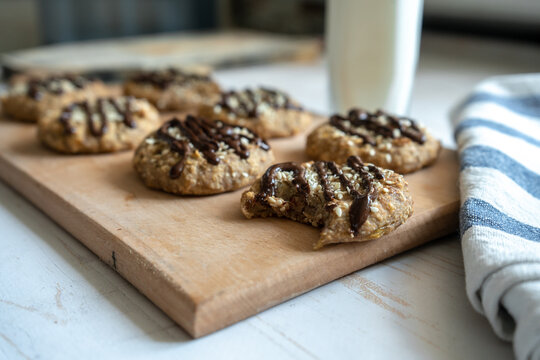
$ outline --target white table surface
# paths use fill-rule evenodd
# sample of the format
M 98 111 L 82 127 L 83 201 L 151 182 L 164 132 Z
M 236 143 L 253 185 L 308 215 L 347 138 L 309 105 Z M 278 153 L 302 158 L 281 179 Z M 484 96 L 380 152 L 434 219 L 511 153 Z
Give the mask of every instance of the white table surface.
M 382 359 L 389 358 L 412 359 L 512 359 L 511 344 L 498 340 L 483 317 L 473 311 L 465 295 L 462 256 L 458 235 L 452 235 L 385 261 L 328 284 L 211 335 L 194 340 L 127 282 L 44 214 L 4 184 L 0 182 L 0 358 L 81 359 L 91 358 L 110 359 L 128 358 L 177 359 L 227 358 L 270 359 Z M 447 119 L 448 110 L 480 80 L 490 75 L 539 71 L 540 50 L 531 46 L 461 38 L 430 35 L 424 37 L 411 110 L 412 115 L 428 125 L 446 146 L 455 146 Z M 324 113 L 328 112 L 324 63 L 306 65 L 278 64 L 217 72 L 217 78 L 226 86 L 238 87 L 248 85 L 266 84 L 286 89 L 310 108 Z

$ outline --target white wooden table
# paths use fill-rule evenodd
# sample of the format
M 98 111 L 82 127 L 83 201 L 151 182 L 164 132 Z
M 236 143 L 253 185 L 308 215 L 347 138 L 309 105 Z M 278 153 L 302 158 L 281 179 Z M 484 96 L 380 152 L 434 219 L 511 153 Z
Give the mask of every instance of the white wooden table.
M 0 184 L 0 359 L 30 358 L 53 359 L 119 358 L 186 359 L 220 358 L 279 359 L 382 359 L 389 358 L 412 359 L 512 359 L 511 345 L 498 340 L 483 317 L 474 312 L 465 295 L 462 256 L 458 235 L 452 235 L 360 271 L 312 291 L 223 330 L 200 339 L 193 340 L 141 294 L 76 240 L 7 186 Z M 538 71 L 540 50 L 529 46 L 425 35 L 411 111 L 413 116 L 429 125 L 446 146 L 454 146 L 450 127 L 446 117 L 448 110 L 480 80 L 494 74 Z M 240 87 L 246 85 L 266 84 L 286 89 L 313 110 L 328 113 L 324 63 L 310 65 L 278 64 L 217 72 L 217 77 L 225 86 Z

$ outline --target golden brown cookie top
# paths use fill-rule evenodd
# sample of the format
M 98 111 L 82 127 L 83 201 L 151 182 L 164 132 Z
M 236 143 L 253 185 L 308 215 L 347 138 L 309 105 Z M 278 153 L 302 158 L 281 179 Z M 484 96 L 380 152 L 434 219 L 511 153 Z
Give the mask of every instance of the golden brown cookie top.
M 130 81 L 137 83 L 154 85 L 153 86 L 163 90 L 175 85 L 180 86 L 185 86 L 194 83 L 198 83 L 202 82 L 207 83 L 213 82 L 212 78 L 208 75 L 195 72 L 191 72 L 186 70 L 171 68 L 168 69 L 151 71 L 142 71 L 132 77 Z
M 185 158 L 193 152 L 199 152 L 209 164 L 215 165 L 219 164 L 226 155 L 230 153 L 234 153 L 242 159 L 247 159 L 250 155 L 250 147 L 256 146 L 266 151 L 270 150 L 270 146 L 253 132 L 246 128 L 238 126 L 233 126 L 225 124 L 220 121 L 209 121 L 205 119 L 188 115 L 185 119 L 181 120 L 175 118 L 165 123 L 154 133 L 145 139 L 145 142 L 150 145 L 158 143 L 164 143 L 168 145 L 171 151 L 177 153 L 182 157 L 179 162 L 172 167 L 169 174 L 171 178 L 178 178 L 182 174 Z
M 240 91 L 230 91 L 222 93 L 221 99 L 214 107 L 214 113 L 218 114 L 225 111 L 229 116 L 247 118 L 255 118 L 271 109 L 278 109 L 301 110 L 303 109 L 285 93 L 277 90 L 260 87 L 253 90 L 247 89 Z
M 80 75 L 68 74 L 62 75 L 54 75 L 41 78 L 31 77 L 23 81 L 16 82 L 10 89 L 10 94 L 15 95 L 19 95 L 23 94 L 32 99 L 38 101 L 42 99 L 44 95 L 56 95 L 56 96 L 83 89 L 89 84 L 94 81 Z
M 255 197 L 256 202 L 273 206 L 283 198 L 280 187 L 285 183 L 292 184 L 298 194 L 308 203 L 309 196 L 321 199 L 326 210 L 335 212 L 340 217 L 345 203 L 349 213 L 350 231 L 352 236 L 357 236 L 361 227 L 367 219 L 370 212 L 378 212 L 377 208 L 371 205 L 377 200 L 379 192 L 388 193 L 388 185 L 394 185 L 394 179 L 400 176 L 389 170 L 383 170 L 371 164 L 364 164 L 358 156 L 350 156 L 345 165 L 338 165 L 334 162 L 326 162 L 320 161 L 300 164 L 291 162 L 272 165 L 261 178 L 259 190 Z
M 90 134 L 96 137 L 102 137 L 107 131 L 109 123 L 114 122 L 123 122 L 126 127 L 133 128 L 137 127 L 134 117 L 142 112 L 144 104 L 149 105 L 146 101 L 129 96 L 122 96 L 120 97 L 105 97 L 99 98 L 94 101 L 87 101 L 75 102 L 63 108 L 58 118 L 64 129 L 64 134 L 72 134 L 75 130 L 73 126 L 74 123 L 83 122 L 87 123 Z
M 365 110 L 356 108 L 350 110 L 347 116 L 335 115 L 330 117 L 329 124 L 341 131 L 349 135 L 360 137 L 364 142 L 373 146 L 380 142 L 381 138 L 392 139 L 409 139 L 417 143 L 422 144 L 426 141 L 426 133 L 413 119 L 391 115 L 381 110 L 371 113 Z

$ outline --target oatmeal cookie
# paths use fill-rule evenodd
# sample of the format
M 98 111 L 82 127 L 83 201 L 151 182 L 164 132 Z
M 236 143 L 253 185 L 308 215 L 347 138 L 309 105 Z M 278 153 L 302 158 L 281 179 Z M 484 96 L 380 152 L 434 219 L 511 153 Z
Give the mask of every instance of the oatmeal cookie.
M 403 174 L 416 171 L 435 162 L 441 149 L 440 142 L 431 136 L 425 129 L 410 118 L 393 116 L 381 110 L 372 113 L 359 109 L 352 109 L 346 117 L 335 115 L 326 123 L 317 128 L 308 136 L 306 150 L 307 155 L 316 160 L 344 162 L 348 156 L 355 155 L 360 156 L 363 161 L 369 162 L 381 167 L 388 168 Z
M 246 127 L 254 131 L 264 138 L 271 138 L 292 136 L 304 130 L 312 121 L 312 115 L 302 109 L 296 101 L 290 99 L 288 95 L 280 91 L 263 88 L 258 88 L 254 90 L 247 89 L 242 91 L 231 91 L 223 93 L 220 100 L 212 105 L 206 105 L 201 108 L 201 115 L 211 119 L 216 119 L 227 123 Z
M 128 80 L 124 85 L 124 92 L 129 95 L 147 99 L 151 102 L 161 111 L 177 111 L 196 112 L 202 104 L 209 103 L 213 103 L 219 99 L 220 89 L 219 85 L 208 75 L 190 71 L 170 68 L 170 69 L 141 72 Z
M 135 148 L 146 135 L 159 126 L 161 122 L 157 110 L 145 100 L 131 97 L 119 96 L 121 97 L 105 97 L 90 101 L 75 102 L 55 112 L 51 112 L 46 116 L 41 118 L 38 122 L 38 137 L 46 146 L 60 152 L 67 153 L 96 153 L 111 152 Z
M 7 95 L 2 98 L 2 108 L 5 115 L 20 120 L 30 122 L 36 122 L 39 118 L 44 116 L 50 111 L 56 111 L 60 108 L 73 102 L 108 95 L 111 91 L 100 80 L 90 80 L 82 76 L 76 75 L 55 75 L 44 77 L 25 77 L 11 85 Z
M 404 223 L 413 213 L 412 200 L 408 190 L 408 185 L 403 176 L 388 169 L 379 168 L 371 164 L 364 164 L 358 156 L 350 156 L 344 165 L 338 165 L 334 162 L 281 163 L 271 166 L 260 179 L 256 181 L 249 190 L 243 193 L 241 200 L 242 213 L 248 218 L 273 216 L 284 217 L 300 222 L 323 228 L 319 239 L 314 245 L 314 249 L 318 249 L 328 244 L 376 239 L 392 231 Z
M 189 115 L 183 121 L 175 118 L 167 122 L 145 139 L 136 150 L 133 161 L 134 168 L 148 187 L 163 190 L 170 193 L 200 195 L 221 193 L 241 188 L 252 183 L 273 160 L 273 153 L 268 144 L 247 128 L 228 125 L 218 121 L 210 121 Z

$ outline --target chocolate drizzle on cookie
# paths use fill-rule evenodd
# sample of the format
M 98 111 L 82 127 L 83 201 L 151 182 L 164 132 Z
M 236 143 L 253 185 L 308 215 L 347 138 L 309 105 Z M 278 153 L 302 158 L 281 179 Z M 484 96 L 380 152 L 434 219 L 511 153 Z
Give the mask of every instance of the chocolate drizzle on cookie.
M 90 103 L 88 101 L 76 102 L 64 108 L 59 118 L 60 122 L 64 128 L 64 132 L 69 135 L 75 133 L 75 129 L 72 123 L 73 113 L 78 107 L 83 111 L 89 131 L 94 137 L 101 137 L 107 132 L 109 121 L 105 108 L 108 103 L 122 118 L 123 123 L 130 128 L 135 128 L 136 124 L 133 118 L 132 104 L 135 98 L 131 97 L 126 97 L 124 108 L 123 111 L 117 99 L 111 98 L 101 98 L 97 100 L 95 105 L 96 109 L 95 113 L 92 111 Z M 98 115 L 100 120 L 100 125 L 98 128 L 94 118 L 94 114 Z
M 380 180 L 384 178 L 383 173 L 376 166 L 364 164 L 358 156 L 350 156 L 347 160 L 347 165 L 356 173 L 360 176 L 361 181 L 362 192 L 355 189 L 354 183 L 346 176 L 338 165 L 334 162 L 328 162 L 318 161 L 313 164 L 319 179 L 327 209 L 333 209 L 336 205 L 336 196 L 330 187 L 328 176 L 332 175 L 336 176 L 344 189 L 349 193 L 353 200 L 349 210 L 350 229 L 354 237 L 358 235 L 361 227 L 368 218 L 370 211 L 370 205 L 377 197 L 377 192 L 373 184 L 373 179 Z M 297 191 L 306 199 L 310 191 L 310 187 L 305 177 L 305 168 L 298 164 L 289 162 L 270 166 L 261 179 L 261 188 L 256 197 L 257 201 L 265 204 L 269 196 L 275 196 L 277 188 L 276 179 L 277 173 L 281 171 L 292 172 L 293 178 L 292 182 L 295 186 Z
M 422 145 L 426 141 L 426 137 L 415 122 L 411 118 L 393 116 L 381 110 L 377 110 L 374 114 L 365 110 L 359 109 L 351 109 L 346 117 L 338 115 L 334 115 L 329 119 L 331 125 L 347 134 L 357 136 L 363 139 L 364 143 L 376 146 L 375 138 L 368 132 L 357 131 L 359 130 L 354 128 L 362 128 L 375 133 L 375 136 L 380 135 L 386 138 L 395 138 L 406 137 Z
M 183 121 L 175 118 L 163 124 L 157 132 L 157 138 L 163 140 L 169 144 L 171 151 L 178 153 L 182 157 L 170 170 L 169 174 L 172 179 L 180 177 L 183 171 L 186 157 L 191 151 L 196 150 L 202 153 L 206 160 L 213 165 L 218 165 L 221 160 L 217 153 L 220 149 L 220 143 L 224 143 L 227 147 L 231 149 L 242 159 L 247 159 L 250 155 L 249 150 L 241 139 L 246 139 L 248 143 L 255 144 L 263 150 L 267 151 L 271 148 L 267 143 L 250 130 L 246 129 L 227 125 L 219 121 L 211 121 L 189 115 Z M 179 139 L 171 134 L 169 130 L 177 128 L 179 132 L 185 139 Z M 250 136 L 244 134 L 234 129 L 241 129 L 246 131 Z
M 71 75 L 64 75 L 62 76 L 53 76 L 43 79 L 39 79 L 35 78 L 28 81 L 28 87 L 26 92 L 27 96 L 35 100 L 40 100 L 45 92 L 51 93 L 55 95 L 61 95 L 66 91 L 62 85 L 62 82 L 66 82 L 70 83 L 73 87 L 77 89 L 81 89 L 85 87 L 89 80 L 81 76 Z
M 276 174 L 281 171 L 291 171 L 293 174 L 293 183 L 299 193 L 306 197 L 310 193 L 310 188 L 305 176 L 305 169 L 301 166 L 292 162 L 287 162 L 285 163 L 276 164 L 267 169 L 267 170 L 261 179 L 261 192 L 257 195 L 258 201 L 264 201 L 269 196 L 275 196 L 276 186 Z
M 154 71 L 142 72 L 134 76 L 131 81 L 138 83 L 143 83 L 150 84 L 160 89 L 165 89 L 172 85 L 185 85 L 192 82 L 209 82 L 213 80 L 208 76 L 195 73 L 190 73 L 179 69 L 169 68 L 169 69 L 158 71 Z
M 291 99 L 286 94 L 279 91 L 265 88 L 259 88 L 255 90 L 248 89 L 241 91 L 230 91 L 222 93 L 221 99 L 216 105 L 215 109 L 219 110 L 224 109 L 229 113 L 240 117 L 255 118 L 264 112 L 264 108 L 282 109 L 297 110 L 302 111 L 301 107 L 293 103 Z
M 314 163 L 314 165 L 319 178 L 320 184 L 323 191 L 323 195 L 326 202 L 325 208 L 332 208 L 336 206 L 334 199 L 335 199 L 334 194 L 330 189 L 330 185 L 328 181 L 327 170 L 328 166 L 326 162 L 318 161 Z

